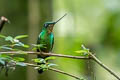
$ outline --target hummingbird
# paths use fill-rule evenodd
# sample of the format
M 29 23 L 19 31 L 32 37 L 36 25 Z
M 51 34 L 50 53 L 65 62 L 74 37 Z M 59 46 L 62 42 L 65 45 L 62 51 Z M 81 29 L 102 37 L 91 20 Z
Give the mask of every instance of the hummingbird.
M 54 25 L 58 22 L 64 17 L 68 14 L 64 14 L 64 16 L 63 16 L 56 21 L 52 22 L 45 22 L 43 26 L 42 30 L 39 35 L 38 37 L 37 44 L 38 45 L 44 45 L 36 50 L 38 51 L 36 52 L 41 52 L 39 51 L 47 53 L 51 52 L 54 44 L 54 40 L 53 29 Z M 44 59 L 49 56 L 45 56 L 37 55 L 38 58 L 42 58 Z M 39 72 L 37 73 L 42 73 L 43 71 L 43 69 L 41 69 L 37 71 Z M 42 63 L 38 63 L 38 65 L 44 64 Z

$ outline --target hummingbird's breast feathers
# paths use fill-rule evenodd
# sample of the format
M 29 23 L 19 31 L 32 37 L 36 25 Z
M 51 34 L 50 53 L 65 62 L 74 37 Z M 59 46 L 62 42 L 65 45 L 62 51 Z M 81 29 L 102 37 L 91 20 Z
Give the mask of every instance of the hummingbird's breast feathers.
M 45 31 L 42 31 L 39 36 L 37 43 L 37 44 L 41 44 L 45 46 L 44 47 L 40 49 L 44 52 L 50 52 L 52 50 L 54 41 L 54 36 L 52 32 L 49 34 Z

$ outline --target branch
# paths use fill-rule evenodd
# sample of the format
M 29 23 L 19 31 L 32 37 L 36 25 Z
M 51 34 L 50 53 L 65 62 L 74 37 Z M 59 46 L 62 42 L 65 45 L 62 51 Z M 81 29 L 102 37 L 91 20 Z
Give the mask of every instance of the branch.
M 119 80 L 120 80 L 120 77 L 114 72 L 104 64 L 94 55 L 90 52 L 89 53 L 89 48 L 88 50 L 84 45 L 81 45 L 81 46 L 85 51 L 87 49 L 88 51 L 88 53 L 89 57 L 97 63 L 106 70 L 110 73 L 112 74 L 110 75 L 112 75 L 118 79 Z
M 48 68 L 48 70 L 54 71 L 68 76 L 72 77 L 76 79 L 81 80 L 80 78 L 76 76 L 66 72 L 53 68 Z M 29 63 L 23 63 L 27 65 L 28 66 L 35 67 L 39 67 L 41 66 Z
M 5 22 L 9 22 L 8 19 L 3 16 L 2 16 L 0 20 L 0 33 L 2 29 L 5 23 Z
M 112 75 L 118 79 L 119 80 L 120 80 L 120 77 L 108 67 L 104 64 L 95 56 L 90 52 L 89 53 L 90 57 L 102 67 L 110 73 L 112 74 L 110 75 Z
M 38 52 L 28 51 L 21 51 L 23 52 L 19 51 L 13 51 L 9 52 L 0 52 L 0 54 L 17 54 L 24 53 L 36 55 L 40 55 L 49 56 L 62 57 L 66 58 L 79 59 L 85 59 L 86 60 L 90 59 L 90 57 L 78 56 L 65 55 L 61 54 L 49 53 Z
M 23 52 L 23 54 L 24 53 L 36 55 L 42 55 L 49 56 L 62 57 L 67 58 L 78 59 L 82 59 L 86 60 L 91 59 L 93 60 L 106 70 L 119 80 L 120 80 L 120 77 L 114 72 L 104 64 L 95 56 L 90 52 L 89 53 L 89 57 L 79 56 L 63 55 L 63 54 L 47 53 L 40 52 L 26 51 L 22 51 L 22 52 L 18 51 L 13 51 L 9 52 L 0 52 L 0 54 L 19 54 Z M 32 65 L 31 65 L 31 66 L 35 67 Z M 60 73 L 62 73 L 61 71 Z M 57 71 L 56 70 L 56 72 L 57 72 Z M 67 75 L 67 74 L 66 73 L 66 75 Z
M 82 80 L 78 77 L 76 77 L 76 76 L 65 72 L 54 68 L 49 68 L 49 70 L 53 71 L 64 74 L 65 75 L 67 75 L 79 80 Z

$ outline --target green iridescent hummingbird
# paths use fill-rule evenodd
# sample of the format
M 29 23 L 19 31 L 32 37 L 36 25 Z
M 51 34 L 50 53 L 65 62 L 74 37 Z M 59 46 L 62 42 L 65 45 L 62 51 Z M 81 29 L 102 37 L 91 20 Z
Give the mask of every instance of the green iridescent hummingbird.
M 38 37 L 37 44 L 37 45 L 41 45 L 39 44 L 44 45 L 38 49 L 37 48 L 37 52 L 41 52 L 40 51 L 48 53 L 51 52 L 54 44 L 54 36 L 52 30 L 53 32 L 53 29 L 54 25 L 58 22 L 64 17 L 68 14 L 65 14 L 65 15 L 61 17 L 61 18 L 54 22 L 45 22 L 41 32 L 40 33 Z M 49 56 L 42 56 L 38 55 L 38 58 L 45 58 Z M 41 73 L 44 71 L 41 69 L 37 71 L 40 73 Z M 38 65 L 41 65 L 41 63 L 38 63 Z M 42 62 L 42 64 L 43 64 L 43 63 Z

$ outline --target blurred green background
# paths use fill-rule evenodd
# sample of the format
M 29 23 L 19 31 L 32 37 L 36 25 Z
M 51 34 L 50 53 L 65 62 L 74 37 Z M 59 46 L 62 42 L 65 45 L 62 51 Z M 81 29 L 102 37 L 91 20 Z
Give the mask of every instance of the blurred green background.
M 0 0 L 0 16 L 5 16 L 10 20 L 11 24 L 6 24 L 1 34 L 14 36 L 24 34 L 26 34 L 30 36 L 28 38 L 23 40 L 26 43 L 32 44 L 36 43 L 37 38 L 41 30 L 41 28 L 46 21 L 54 21 L 58 19 L 66 13 L 68 14 L 65 18 L 55 25 L 54 30 L 55 41 L 54 46 L 53 52 L 55 53 L 59 53 L 71 55 L 78 55 L 80 54 L 73 52 L 80 49 L 81 44 L 83 44 L 92 50 L 100 60 L 112 69 L 119 75 L 120 75 L 120 25 L 120 0 Z M 62 58 L 58 58 L 53 62 L 57 64 L 58 64 L 57 68 L 62 70 L 66 72 L 68 72 L 80 77 L 84 77 L 87 80 L 118 80 L 102 68 L 97 64 L 92 61 L 82 60 L 77 60 Z M 4 72 L 0 73 L 0 80 L 76 80 L 66 75 L 65 75 L 50 71 L 47 71 L 42 74 L 37 74 L 37 71 L 29 67 L 28 68 L 22 67 L 16 67 L 18 68 L 14 71 L 10 71 L 8 77 L 5 77 Z M 37 57 L 35 56 L 25 56 L 28 61 L 32 58 Z

